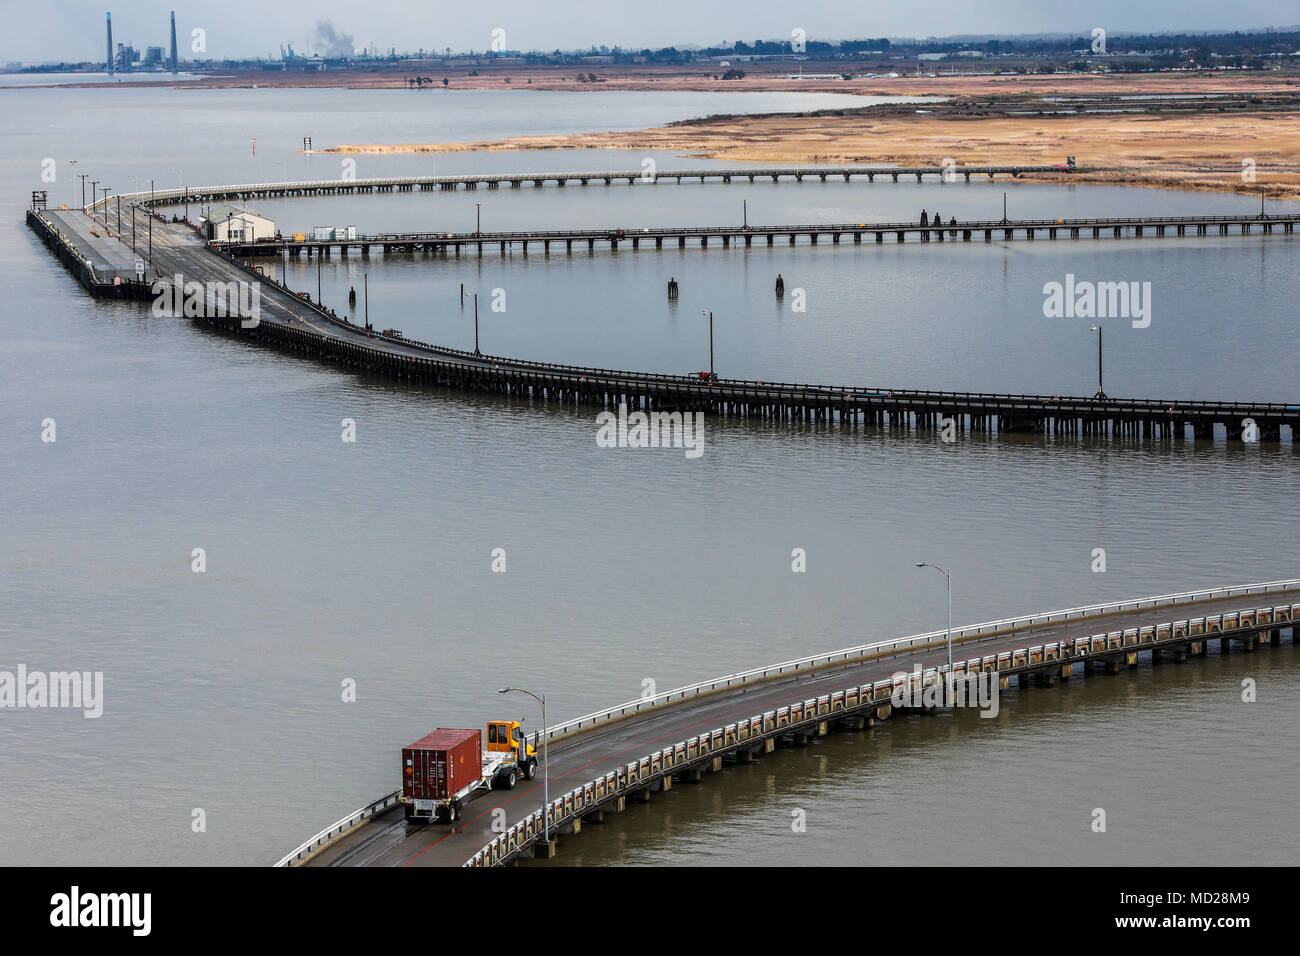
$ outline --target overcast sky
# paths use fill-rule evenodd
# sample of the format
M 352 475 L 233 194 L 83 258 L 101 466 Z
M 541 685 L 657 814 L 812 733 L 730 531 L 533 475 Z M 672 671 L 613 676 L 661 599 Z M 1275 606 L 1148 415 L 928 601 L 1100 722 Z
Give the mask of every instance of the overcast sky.
M 188 58 L 193 28 L 203 28 L 210 57 L 247 57 L 277 53 L 281 44 L 292 43 L 298 53 L 321 48 L 316 39 L 317 21 L 326 20 L 342 40 L 360 48 L 374 42 L 381 51 L 451 48 L 456 51 L 488 49 L 494 28 L 504 29 L 506 49 L 571 49 L 602 45 L 636 48 L 786 38 L 798 27 L 811 39 L 831 40 L 869 36 L 920 37 L 958 34 L 1067 32 L 1085 35 L 1098 26 L 1112 32 L 1154 32 L 1282 27 L 1300 22 L 1300 7 L 1295 0 L 1094 0 L 1082 5 L 1049 0 L 907 0 L 891 4 L 875 0 L 683 0 L 499 0 L 471 4 L 439 0 L 319 0 L 310 3 L 228 0 L 206 3 L 159 0 L 0 0 L 4 26 L 0 40 L 0 61 L 103 60 L 105 13 L 113 11 L 114 42 L 130 42 L 138 49 L 168 43 L 168 12 L 175 9 L 180 58 Z

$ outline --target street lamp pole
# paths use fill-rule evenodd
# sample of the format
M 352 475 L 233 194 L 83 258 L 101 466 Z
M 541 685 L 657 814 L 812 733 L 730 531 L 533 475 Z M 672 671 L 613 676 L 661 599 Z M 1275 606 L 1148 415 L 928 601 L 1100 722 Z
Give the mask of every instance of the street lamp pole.
M 543 727 L 541 732 L 543 751 L 543 770 L 544 800 L 543 814 L 544 832 L 544 842 L 549 845 L 549 815 L 550 811 L 549 790 L 549 764 L 547 756 L 547 742 L 548 738 L 545 695 L 540 696 L 522 688 L 514 688 L 508 686 L 497 691 L 501 693 L 518 692 L 526 694 L 538 702 L 541 706 Z
M 481 354 L 479 345 L 478 294 L 474 292 L 473 296 L 474 302 L 475 332 L 475 355 Z
M 950 570 L 927 562 L 917 562 L 916 566 L 920 568 L 929 567 L 939 571 L 944 574 L 947 586 L 947 610 L 948 614 L 947 633 L 947 677 L 945 683 L 945 707 L 953 689 L 952 635 L 951 588 Z
M 713 320 L 713 311 L 702 310 L 702 314 L 707 314 L 709 321 L 709 345 L 710 359 L 709 370 L 710 374 L 709 378 L 711 383 L 715 378 L 714 365 L 714 343 Z
M 476 210 L 476 235 L 481 235 L 481 202 L 475 202 Z
M 1102 327 L 1098 325 L 1092 325 L 1089 330 L 1097 332 L 1098 336 L 1098 391 L 1093 398 L 1105 400 L 1109 397 L 1104 393 L 1103 384 L 1102 347 L 1103 342 L 1102 335 Z

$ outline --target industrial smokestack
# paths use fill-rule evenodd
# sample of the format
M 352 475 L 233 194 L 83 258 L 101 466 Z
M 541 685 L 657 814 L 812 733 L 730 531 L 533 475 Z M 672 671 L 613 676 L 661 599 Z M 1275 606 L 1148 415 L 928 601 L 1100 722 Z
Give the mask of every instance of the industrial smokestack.
M 107 40 L 106 53 L 107 54 L 106 65 L 107 73 L 111 76 L 114 72 L 114 59 L 111 20 L 111 12 L 107 12 L 106 17 Z
M 175 17 L 174 10 L 171 14 L 170 39 L 170 60 L 171 72 L 174 74 L 178 72 L 178 62 Z

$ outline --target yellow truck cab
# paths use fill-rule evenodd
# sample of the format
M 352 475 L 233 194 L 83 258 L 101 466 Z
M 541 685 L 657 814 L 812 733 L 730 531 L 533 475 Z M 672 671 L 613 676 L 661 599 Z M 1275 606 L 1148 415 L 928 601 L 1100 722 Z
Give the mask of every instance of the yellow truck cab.
M 536 751 L 534 746 L 526 741 L 520 721 L 492 721 L 487 724 L 487 751 L 513 754 L 517 765 L 523 772 L 525 779 L 532 779 L 532 771 L 536 765 Z

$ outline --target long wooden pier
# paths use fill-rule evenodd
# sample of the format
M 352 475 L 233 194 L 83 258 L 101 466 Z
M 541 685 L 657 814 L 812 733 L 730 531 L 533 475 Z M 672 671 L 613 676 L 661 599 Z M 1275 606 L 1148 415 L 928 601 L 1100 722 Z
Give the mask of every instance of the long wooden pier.
M 1281 441 L 1288 431 L 1293 445 L 1300 420 L 1300 403 L 1232 402 L 937 391 L 861 385 L 823 385 L 709 377 L 708 373 L 670 374 L 546 363 L 442 347 L 368 330 L 271 278 L 257 265 L 206 246 L 186 224 L 163 222 L 153 228 L 154 272 L 168 281 L 176 273 L 189 280 L 259 284 L 262 318 L 251 324 L 206 309 L 194 319 L 214 329 L 369 374 L 385 376 L 418 385 L 449 387 L 572 406 L 619 407 L 654 413 L 700 411 L 718 416 L 777 421 L 872 426 L 939 433 L 941 438 L 968 432 L 1033 432 L 1049 435 L 1172 440 L 1216 438 L 1219 429 L 1230 440 Z M 31 213 L 28 220 L 38 232 L 50 230 L 49 213 Z
M 709 377 L 706 373 L 678 375 L 545 363 L 447 348 L 366 330 L 283 287 L 249 263 L 222 255 L 222 261 L 269 286 L 271 298 L 282 298 L 291 320 L 263 322 L 250 330 L 227 318 L 202 318 L 212 328 L 356 369 L 420 385 L 444 386 L 572 406 L 618 407 L 651 412 L 701 411 L 718 416 L 792 422 L 857 424 L 935 432 L 1037 432 L 1041 434 L 1172 440 L 1215 438 L 1217 425 L 1229 440 L 1241 440 L 1249 428 L 1260 441 L 1277 442 L 1288 429 L 1294 445 L 1300 418 L 1300 404 L 1227 402 L 939 391 L 865 386 L 834 386 Z
M 480 253 L 495 246 L 503 254 L 518 247 L 525 255 L 532 245 L 549 254 L 553 243 L 571 253 L 575 245 L 594 251 L 598 246 L 614 250 L 669 247 L 752 246 L 756 240 L 771 247 L 780 239 L 791 245 L 801 240 L 815 246 L 823 237 L 835 245 L 850 237 L 853 243 L 918 242 L 981 242 L 1069 238 L 1108 239 L 1292 234 L 1300 220 L 1300 211 L 1279 214 L 1199 215 L 1172 217 L 1112 217 L 1108 218 L 956 221 L 849 223 L 644 227 L 586 230 L 528 230 L 458 233 L 385 233 L 330 240 L 267 239 L 254 242 L 215 243 L 216 247 L 240 256 L 361 254 L 368 255 L 374 250 L 459 255 L 465 247 Z
M 934 177 L 941 181 L 970 180 L 972 176 L 992 179 L 998 176 L 1017 178 L 1024 175 L 1098 172 L 1108 167 L 1079 167 L 1071 169 L 1061 165 L 992 164 L 973 166 L 938 165 L 909 167 L 844 165 L 812 166 L 719 167 L 694 169 L 616 170 L 577 172 L 529 172 L 438 175 L 192 186 L 124 194 L 123 201 L 129 198 L 148 204 L 173 206 L 179 204 L 362 193 L 464 190 L 579 185 L 624 183 L 631 185 L 716 181 L 722 183 L 790 180 L 795 182 L 863 179 L 873 183 L 878 176 L 893 181 Z

